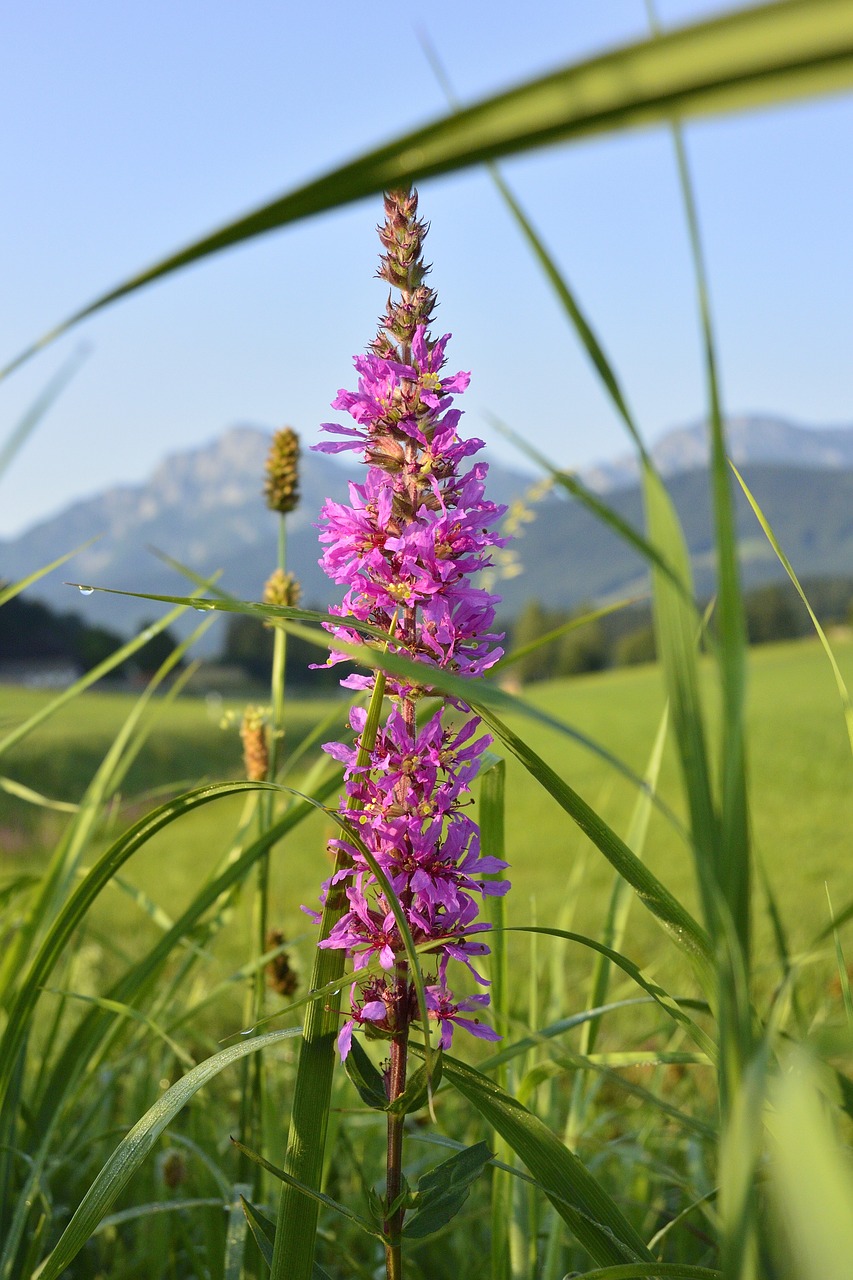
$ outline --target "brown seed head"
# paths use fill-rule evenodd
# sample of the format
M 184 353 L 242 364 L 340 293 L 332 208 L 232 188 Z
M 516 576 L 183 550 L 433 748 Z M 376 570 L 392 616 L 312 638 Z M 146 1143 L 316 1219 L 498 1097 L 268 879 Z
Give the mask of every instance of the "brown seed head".
M 264 487 L 264 497 L 269 508 L 282 514 L 286 514 L 294 509 L 300 500 L 298 462 L 300 449 L 298 435 L 292 428 L 287 427 L 275 432 L 265 465 L 266 477 Z
M 281 952 L 268 963 L 266 967 L 267 982 L 270 988 L 284 996 L 294 995 L 299 986 L 299 977 L 291 967 L 288 952 Z M 284 935 L 280 930 L 274 929 L 269 932 L 266 939 L 267 951 L 282 945 L 285 940 Z
M 185 1158 L 180 1152 L 173 1150 L 166 1153 L 160 1164 L 161 1177 L 165 1186 L 170 1189 L 175 1189 L 186 1181 L 188 1173 Z
M 249 781 L 264 781 L 267 777 L 269 769 L 269 753 L 268 734 L 265 714 L 262 708 L 247 705 L 244 713 L 240 729 L 240 734 L 243 746 L 244 765 L 246 776 Z

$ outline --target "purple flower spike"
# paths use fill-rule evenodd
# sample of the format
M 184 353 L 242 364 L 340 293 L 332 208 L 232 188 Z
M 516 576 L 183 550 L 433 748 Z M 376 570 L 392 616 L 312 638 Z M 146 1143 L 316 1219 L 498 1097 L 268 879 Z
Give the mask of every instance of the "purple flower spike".
M 386 223 L 378 230 L 384 248 L 379 275 L 400 291 L 400 299 L 389 303 L 370 353 L 355 357 L 357 391 L 340 390 L 332 407 L 348 414 L 355 425 L 322 424 L 321 431 L 340 438 L 314 446 L 320 453 L 359 452 L 368 468 L 363 481 L 350 484 L 350 505 L 327 501 L 320 517 L 321 567 L 346 593 L 326 629 L 346 643 L 360 640 L 346 618 L 370 623 L 389 634 L 389 650 L 461 676 L 481 676 L 502 656 L 492 624 L 499 598 L 473 585 L 473 575 L 491 564 L 491 550 L 505 543 L 494 531 L 505 510 L 484 497 L 487 464 L 466 462 L 483 447 L 481 440 L 461 440 L 454 396 L 468 388 L 468 372 L 444 373 L 449 334 L 434 340 L 428 329 L 435 301 L 421 253 L 426 225 L 417 218 L 417 194 L 396 192 L 385 196 Z M 467 812 L 469 788 L 490 738 L 476 736 L 481 722 L 456 698 L 427 718 L 418 718 L 418 702 L 425 690 L 388 677 L 385 688 L 393 707 L 378 731 L 367 768 L 356 763 L 367 714 L 360 708 L 350 713 L 355 744 L 327 743 L 323 749 L 345 766 L 345 812 L 393 888 L 415 943 L 434 957 L 435 973 L 426 990 L 429 1019 L 440 1024 L 440 1046 L 449 1047 L 455 1025 L 489 1041 L 500 1037 L 476 1017 L 489 1002 L 486 993 L 456 1000 L 446 983 L 449 960 L 466 965 L 479 983 L 488 985 L 471 962 L 489 951 L 482 937 L 490 925 L 477 921 L 479 897 L 505 893 L 509 883 L 495 878 L 507 864 L 480 848 L 479 831 Z M 342 840 L 333 842 L 347 857 L 333 879 L 345 881 L 348 908 L 321 946 L 345 951 L 356 971 L 376 960 L 382 970 L 352 987 L 351 1014 L 337 1038 L 340 1057 L 348 1056 L 354 1030 L 367 1024 L 375 1034 L 398 1038 L 419 1015 L 402 939 L 391 906 L 362 852 Z M 347 688 L 372 689 L 374 676 L 352 675 L 341 682 Z M 334 647 L 328 663 L 346 660 Z

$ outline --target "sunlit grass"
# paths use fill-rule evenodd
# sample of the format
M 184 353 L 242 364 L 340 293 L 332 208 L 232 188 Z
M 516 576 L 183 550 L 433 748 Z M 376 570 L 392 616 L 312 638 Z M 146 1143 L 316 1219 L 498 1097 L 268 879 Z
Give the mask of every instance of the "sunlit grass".
M 789 929 L 792 949 L 804 948 L 828 921 L 826 886 L 837 906 L 849 898 L 848 841 L 853 818 L 853 765 L 832 679 L 817 641 L 801 641 L 754 648 L 750 654 L 750 762 L 755 840 Z M 554 921 L 565 908 L 567 887 L 581 860 L 585 868 L 572 905 L 575 929 L 597 936 L 603 920 L 612 872 L 582 835 L 564 823 L 561 809 L 509 758 L 507 831 L 514 889 L 508 904 L 511 924 L 527 921 L 532 901 L 540 921 Z M 648 665 L 531 686 L 525 695 L 531 703 L 597 741 L 642 773 L 664 704 L 660 669 Z M 110 830 L 140 813 L 137 792 L 189 779 L 240 777 L 240 748 L 235 726 L 221 728 L 222 713 L 239 707 L 185 698 L 163 709 L 145 752 L 127 780 L 124 817 L 117 811 Z M 7 763 L 8 774 L 57 798 L 74 799 L 104 752 L 132 701 L 129 695 L 89 693 L 42 726 Z M 189 902 L 200 880 L 227 852 L 244 804 L 238 800 L 226 800 L 181 819 L 137 854 L 123 876 L 174 914 Z M 324 842 L 333 833 L 330 821 L 317 814 L 280 844 L 272 860 L 271 915 L 290 939 L 307 939 L 307 920 L 299 907 L 316 903 L 317 887 L 329 870 Z M 636 789 L 591 752 L 531 720 L 518 718 L 514 726 L 620 833 L 627 829 Z M 681 900 L 697 910 L 693 865 L 683 843 L 664 816 L 653 816 L 644 859 Z M 120 889 L 110 888 L 93 911 L 92 929 L 124 937 L 131 928 L 137 946 L 154 936 L 154 927 Z M 634 909 L 628 951 L 637 962 L 678 970 L 681 962 L 662 945 L 663 935 L 646 913 Z M 287 743 L 293 748 L 330 703 L 291 699 Z M 237 968 L 247 953 L 247 921 L 238 916 L 219 944 L 221 966 Z M 49 695 L 10 689 L 4 706 L 10 723 L 33 713 Z M 665 755 L 658 792 L 677 812 L 677 762 L 671 747 Z M 766 913 L 757 911 L 757 970 L 771 955 L 772 939 Z M 54 835 L 64 819 L 51 814 L 34 841 L 38 866 L 44 835 Z M 853 643 L 836 646 L 841 669 L 853 680 Z M 18 852 L 0 861 L 3 871 L 20 870 L 31 854 Z M 835 962 L 828 947 L 814 982 L 829 981 Z M 528 945 L 515 939 L 510 944 L 523 971 L 528 965 Z M 568 970 L 579 977 L 589 968 L 586 956 L 574 955 Z M 23 806 L 2 795 L 0 813 L 19 813 Z

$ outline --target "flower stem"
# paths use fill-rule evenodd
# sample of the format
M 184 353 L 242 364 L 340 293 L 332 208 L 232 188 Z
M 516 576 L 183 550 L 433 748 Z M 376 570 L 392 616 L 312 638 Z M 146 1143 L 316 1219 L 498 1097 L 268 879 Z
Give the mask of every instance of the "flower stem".
M 397 964 L 396 998 L 397 1019 L 402 1028 L 392 1037 L 387 1089 L 389 1101 L 394 1101 L 404 1093 L 406 1084 L 408 1029 L 409 1025 L 408 1004 L 408 967 L 405 961 Z M 404 1127 L 404 1116 L 388 1112 L 387 1122 L 386 1205 L 390 1209 L 402 1192 L 402 1162 Z M 387 1280 L 402 1280 L 403 1271 L 401 1234 L 405 1207 L 401 1205 L 391 1213 L 387 1213 L 383 1225 L 388 1241 L 386 1245 L 386 1268 Z

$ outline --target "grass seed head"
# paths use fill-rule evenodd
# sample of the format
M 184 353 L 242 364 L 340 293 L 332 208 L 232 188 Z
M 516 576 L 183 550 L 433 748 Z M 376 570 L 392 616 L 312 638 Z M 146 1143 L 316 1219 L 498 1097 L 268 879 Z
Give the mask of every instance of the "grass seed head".
M 284 515 L 295 509 L 300 500 L 298 463 L 300 450 L 298 434 L 291 428 L 287 426 L 275 432 L 265 465 L 266 477 L 264 487 L 264 496 L 268 507 L 272 510 Z

